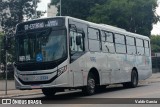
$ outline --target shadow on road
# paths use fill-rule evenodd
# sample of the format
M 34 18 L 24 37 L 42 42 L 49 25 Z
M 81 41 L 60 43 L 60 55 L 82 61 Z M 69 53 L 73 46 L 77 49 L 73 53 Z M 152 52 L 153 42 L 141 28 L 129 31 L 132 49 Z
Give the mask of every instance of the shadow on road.
M 48 97 L 44 96 L 40 97 L 36 98 L 38 97 L 34 98 L 27 98 L 30 99 L 35 99 L 38 100 L 36 99 L 43 100 L 52 101 L 53 104 L 53 101 L 56 101 L 57 104 L 57 100 L 59 102 L 63 100 L 63 102 L 66 101 L 72 101 L 73 100 L 85 98 L 86 95 L 80 90 L 78 91 L 71 92 L 73 91 L 66 93 L 58 93 L 54 96 L 52 97 Z M 122 90 L 126 90 L 131 89 L 131 90 L 134 88 L 124 88 L 121 84 L 120 86 L 112 87 L 108 87 L 105 89 L 97 92 L 95 95 L 100 94 L 114 92 Z M 137 88 L 148 86 L 149 85 L 139 85 Z

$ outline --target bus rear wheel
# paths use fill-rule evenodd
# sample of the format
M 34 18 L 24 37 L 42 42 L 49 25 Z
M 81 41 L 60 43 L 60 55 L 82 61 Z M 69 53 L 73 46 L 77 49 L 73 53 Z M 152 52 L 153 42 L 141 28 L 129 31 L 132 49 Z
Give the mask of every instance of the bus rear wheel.
M 86 85 L 82 90 L 84 94 L 85 93 L 87 95 L 91 95 L 95 94 L 96 87 L 96 83 L 94 75 L 91 73 L 88 75 L 87 83 L 87 87 Z
M 138 75 L 136 70 L 132 70 L 131 78 L 131 82 L 123 83 L 123 86 L 127 88 L 134 88 L 138 86 Z
M 133 69 L 131 77 L 131 81 L 130 85 L 131 83 L 131 88 L 134 88 L 138 86 L 138 75 L 135 69 L 134 71 Z
M 56 91 L 55 89 L 49 88 L 43 88 L 42 90 L 43 94 L 47 97 L 53 97 L 55 95 Z

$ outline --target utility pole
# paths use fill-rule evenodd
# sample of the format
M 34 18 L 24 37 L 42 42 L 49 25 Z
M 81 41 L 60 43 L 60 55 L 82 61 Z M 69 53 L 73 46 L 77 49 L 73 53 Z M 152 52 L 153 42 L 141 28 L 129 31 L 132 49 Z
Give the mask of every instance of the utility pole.
M 34 7 L 34 14 L 35 12 L 34 19 L 38 18 L 37 17 L 37 10 L 36 12 L 37 4 L 37 0 L 35 0 L 33 1 Z
M 5 70 L 4 68 L 5 74 L 5 95 L 7 95 L 7 63 L 8 57 L 7 59 L 8 55 L 7 57 L 8 54 L 7 49 L 7 35 L 5 29 L 4 31 L 4 35 L 5 33 L 3 40 L 3 45 L 4 43 L 3 47 L 5 52 L 5 64 L 4 62 L 5 66 Z M 1 22 L 2 21 L 3 22 L 4 17 L 2 16 Z M 3 26 L 3 23 L 2 24 Z
M 7 62 L 8 58 L 7 57 L 8 57 L 7 46 L 8 45 L 7 42 L 7 35 L 5 35 L 5 40 L 6 50 L 5 48 L 6 52 L 6 58 L 5 61 L 6 59 L 5 63 L 6 61 L 5 69 L 6 67 L 5 72 L 6 78 L 5 79 L 6 83 L 5 88 L 5 95 L 7 95 L 7 70 L 8 72 L 7 66 Z
M 61 2 L 62 4 L 61 0 L 60 0 L 60 17 L 62 14 L 61 15 L 62 10 L 61 9 L 62 8 L 61 4 L 62 6 Z

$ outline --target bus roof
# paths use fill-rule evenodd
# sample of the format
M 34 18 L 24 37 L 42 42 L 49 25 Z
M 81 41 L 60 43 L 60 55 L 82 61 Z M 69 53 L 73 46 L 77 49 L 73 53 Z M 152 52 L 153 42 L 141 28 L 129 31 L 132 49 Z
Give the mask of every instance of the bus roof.
M 109 25 L 105 24 L 99 24 L 87 21 L 76 18 L 75 18 L 68 16 L 64 16 L 62 17 L 67 17 L 67 18 L 75 20 L 79 22 L 88 24 L 90 27 L 95 27 L 100 29 L 103 30 L 111 31 L 117 33 L 123 34 L 134 37 L 145 39 L 149 40 L 149 37 L 142 35 L 134 33 L 127 31 L 124 29 Z
M 28 22 L 39 20 L 55 18 L 65 18 L 74 20 L 78 22 L 86 24 L 91 27 L 98 28 L 101 30 L 111 31 L 115 33 L 118 33 L 134 37 L 145 39 L 149 40 L 149 37 L 142 35 L 134 33 L 127 31 L 124 29 L 109 25 L 105 24 L 99 24 L 87 21 L 72 17 L 68 16 L 57 16 L 53 17 L 43 18 L 34 19 L 29 21 L 25 21 Z M 21 22 L 24 23 L 25 23 L 25 22 Z

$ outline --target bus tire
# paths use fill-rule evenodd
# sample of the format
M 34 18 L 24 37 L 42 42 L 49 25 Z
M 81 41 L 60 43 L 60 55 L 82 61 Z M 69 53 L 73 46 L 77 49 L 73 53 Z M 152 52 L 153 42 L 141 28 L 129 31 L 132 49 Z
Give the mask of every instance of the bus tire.
M 55 95 L 56 91 L 55 89 L 49 88 L 43 88 L 42 90 L 43 94 L 47 97 L 53 97 Z
M 123 83 L 123 86 L 126 88 L 134 88 L 138 86 L 138 74 L 136 70 L 132 70 L 131 78 L 131 82 Z
M 108 86 L 105 85 L 101 85 L 103 86 L 99 86 L 97 90 L 99 91 L 97 92 L 102 92 L 106 91 L 106 87 Z
M 131 76 L 131 80 L 130 84 L 131 88 L 134 88 L 138 86 L 138 75 L 136 70 L 133 70 Z
M 85 95 L 91 95 L 95 94 L 96 88 L 96 83 L 94 75 L 91 73 L 89 73 L 87 80 L 87 86 L 85 86 L 82 90 L 84 94 L 85 92 Z

